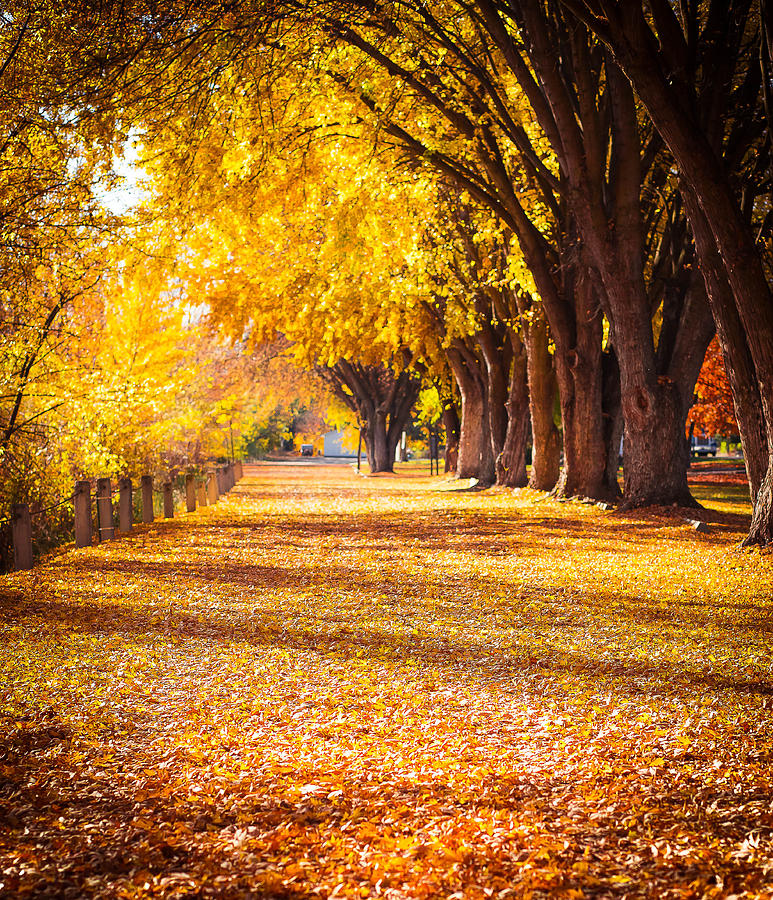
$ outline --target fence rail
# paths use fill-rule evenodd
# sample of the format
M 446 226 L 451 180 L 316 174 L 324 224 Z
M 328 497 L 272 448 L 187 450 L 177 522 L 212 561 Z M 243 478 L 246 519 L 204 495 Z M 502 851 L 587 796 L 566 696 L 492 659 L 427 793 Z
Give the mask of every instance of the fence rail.
M 110 478 L 98 478 L 96 484 L 96 529 L 93 528 L 91 482 L 86 480 L 76 482 L 73 495 L 57 505 L 73 502 L 75 546 L 79 548 L 93 545 L 95 530 L 98 542 L 115 539 L 116 529 L 113 502 L 114 493 L 118 495 L 118 532 L 126 534 L 133 529 L 133 486 L 131 478 L 123 477 L 118 480 L 118 491 L 113 490 Z M 240 460 L 229 464 L 209 468 L 202 479 L 190 474 L 185 476 L 185 499 L 187 512 L 194 512 L 198 506 L 214 505 L 221 495 L 227 494 L 243 476 L 243 467 Z M 45 511 L 41 509 L 32 514 L 28 504 L 15 504 L 12 509 L 11 522 L 15 570 L 30 570 L 34 564 L 32 524 L 33 517 Z M 140 479 L 142 524 L 151 524 L 154 520 L 153 493 L 153 476 L 143 474 Z M 163 506 L 163 518 L 174 518 L 173 482 L 169 480 L 162 484 Z

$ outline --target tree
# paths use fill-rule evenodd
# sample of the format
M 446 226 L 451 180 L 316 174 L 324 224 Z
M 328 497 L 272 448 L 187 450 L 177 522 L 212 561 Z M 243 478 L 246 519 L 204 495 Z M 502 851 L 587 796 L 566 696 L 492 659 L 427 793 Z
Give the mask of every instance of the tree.
M 504 236 L 489 212 L 472 203 L 468 196 L 443 189 L 439 192 L 435 217 L 429 223 L 424 243 L 425 256 L 420 269 L 426 282 L 426 298 L 421 303 L 435 330 L 439 353 L 444 355 L 458 386 L 461 410 L 457 464 L 458 477 L 475 477 L 485 484 L 494 482 L 514 488 L 526 484 L 525 450 L 529 427 L 529 395 L 527 387 L 527 350 L 522 338 L 525 328 L 514 298 L 514 273 L 508 270 Z M 536 456 L 542 461 L 545 445 L 537 441 Z M 549 400 L 552 420 L 553 396 Z
M 731 382 L 754 508 L 753 520 L 746 544 L 768 544 L 773 539 L 773 303 L 763 261 L 752 226 L 769 160 L 769 136 L 765 105 L 768 98 L 769 45 L 759 19 L 769 14 L 766 3 L 714 2 L 681 6 L 679 15 L 668 3 L 652 4 L 652 18 L 647 18 L 643 4 L 596 0 L 561 0 L 611 49 L 675 160 L 717 332 Z M 736 126 L 728 129 L 727 118 Z
M 710 344 L 696 384 L 695 401 L 690 411 L 689 419 L 692 431 L 708 435 L 738 435 L 738 425 L 735 415 L 732 389 L 726 373 L 718 340 L 715 338 Z
M 269 338 L 278 329 L 294 343 L 298 359 L 328 374 L 336 388 L 358 398 L 358 412 L 369 424 L 383 397 L 364 388 L 380 382 L 395 355 L 408 353 L 421 373 L 432 372 L 441 356 L 458 354 L 472 328 L 490 334 L 491 305 L 467 256 L 464 269 L 437 259 L 438 239 L 449 249 L 438 218 L 433 181 L 394 171 L 391 156 L 375 156 L 360 135 L 356 143 L 337 134 L 338 122 L 330 123 L 331 107 L 327 102 L 322 112 L 306 105 L 292 124 L 288 144 L 261 157 L 262 179 L 257 189 L 251 182 L 256 153 L 232 146 L 217 129 L 210 141 L 224 150 L 217 166 L 197 178 L 198 203 L 193 207 L 190 192 L 185 191 L 189 254 L 180 270 L 190 292 L 206 298 L 218 317 L 238 334 L 247 329 L 254 340 Z M 497 381 L 500 397 L 490 406 L 481 401 L 474 407 L 463 390 L 463 467 L 486 482 L 494 479 L 494 460 L 501 451 L 507 422 L 505 404 L 510 355 L 502 364 L 491 352 L 482 377 Z M 436 306 L 454 304 L 453 342 L 445 326 L 437 330 Z M 488 410 L 495 409 L 500 419 L 496 443 L 488 440 Z M 257 129 L 250 138 L 251 148 L 277 139 Z M 317 133 L 299 152 L 292 142 L 310 129 Z M 335 118 L 350 120 L 349 102 L 345 97 Z M 479 293 L 475 310 L 465 306 L 465 297 Z M 175 194 L 163 172 L 163 197 Z M 462 230 L 475 255 L 473 234 Z M 383 215 L 375 219 L 369 212 L 376 207 Z M 353 378 L 354 359 L 362 377 Z M 170 211 L 169 223 L 177 221 L 178 212 Z M 379 466 L 386 464 L 378 452 Z
M 356 414 L 364 438 L 369 466 L 372 473 L 393 471 L 397 446 L 401 436 L 410 421 L 412 411 L 419 395 L 421 380 L 416 374 L 405 368 L 397 372 L 389 365 L 366 365 L 345 360 L 341 360 L 332 366 L 318 369 L 319 374 L 337 397 Z
M 642 155 L 652 160 L 640 147 L 634 99 L 622 75 L 581 29 L 569 28 L 558 10 L 530 2 L 449 11 L 420 6 L 404 8 L 398 20 L 380 5 L 369 15 L 345 4 L 329 5 L 303 21 L 306 28 L 319 27 L 348 48 L 325 59 L 335 81 L 348 85 L 386 133 L 418 161 L 427 162 L 501 217 L 517 236 L 545 308 L 554 338 L 566 437 L 583 429 L 590 439 L 566 444 L 567 483 L 575 483 L 573 465 L 590 495 L 615 491 L 608 463 L 614 428 L 605 426 L 604 402 L 620 398 L 627 424 L 626 502 L 630 505 L 675 501 L 692 503 L 686 483 L 687 456 L 683 438 L 685 398 L 691 396 L 690 373 L 695 377 L 711 328 L 695 327 L 701 313 L 698 301 L 686 303 L 678 320 L 682 339 L 671 344 L 673 355 L 658 354 L 647 287 L 645 222 L 640 205 L 642 186 Z M 348 75 L 352 49 L 366 59 L 368 90 L 362 90 L 362 67 Z M 601 309 L 611 324 L 605 350 L 616 358 L 603 366 Z M 619 366 L 622 393 L 604 388 L 604 373 L 613 378 Z M 561 46 L 564 66 L 555 67 L 555 46 Z M 607 421 L 615 421 L 615 411 L 607 410 Z M 608 167 L 604 147 L 612 148 Z

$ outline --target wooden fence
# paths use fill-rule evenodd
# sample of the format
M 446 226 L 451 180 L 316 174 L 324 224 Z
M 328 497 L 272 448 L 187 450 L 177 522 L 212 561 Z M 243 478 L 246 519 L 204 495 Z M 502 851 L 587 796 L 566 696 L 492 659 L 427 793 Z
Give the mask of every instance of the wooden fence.
M 85 480 L 76 482 L 73 495 L 58 505 L 72 502 L 74 511 L 74 525 L 75 547 L 92 546 L 95 531 L 98 542 L 113 539 L 116 535 L 113 496 L 118 495 L 118 531 L 129 534 L 133 525 L 133 484 L 130 477 L 118 479 L 117 491 L 113 489 L 110 477 L 96 480 L 96 530 L 92 520 L 92 482 Z M 189 474 L 185 476 L 185 500 L 187 512 L 194 512 L 198 506 L 214 505 L 222 494 L 226 494 L 243 476 L 242 462 L 237 461 L 208 469 L 203 478 Z M 11 522 L 15 570 L 30 570 L 34 563 L 32 527 L 32 518 L 46 510 L 31 513 L 29 504 L 17 504 L 12 507 Z M 142 475 L 140 481 L 142 523 L 147 524 L 154 522 L 153 479 L 152 475 Z M 163 497 L 163 518 L 174 518 L 173 482 L 165 481 L 160 492 Z

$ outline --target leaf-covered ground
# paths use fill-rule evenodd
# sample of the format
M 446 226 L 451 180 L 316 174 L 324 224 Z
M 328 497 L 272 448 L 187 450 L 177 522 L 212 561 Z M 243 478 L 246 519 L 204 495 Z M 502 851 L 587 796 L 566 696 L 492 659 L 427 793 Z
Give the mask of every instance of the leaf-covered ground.
M 724 501 L 702 516 L 713 523 L 710 535 L 695 534 L 675 509 L 628 517 L 579 503 L 558 503 L 533 492 L 436 490 L 444 481 L 415 474 L 362 479 L 346 467 L 257 467 L 216 507 L 145 529 L 109 544 L 50 557 L 32 572 L 2 579 L 0 676 L 0 895 L 14 897 L 388 897 L 658 897 L 773 897 L 773 674 L 771 664 L 773 557 L 734 549 L 744 529 L 743 486 L 723 485 Z M 695 490 L 706 501 L 717 489 L 706 478 Z

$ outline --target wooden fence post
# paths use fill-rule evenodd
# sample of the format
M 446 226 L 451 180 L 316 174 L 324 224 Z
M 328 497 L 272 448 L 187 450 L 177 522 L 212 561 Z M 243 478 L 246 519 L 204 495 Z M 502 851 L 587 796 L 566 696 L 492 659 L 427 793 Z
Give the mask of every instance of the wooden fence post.
M 196 494 L 193 474 L 188 474 L 185 478 L 186 502 L 186 508 L 187 512 L 195 512 L 196 508 Z
M 163 509 L 165 518 L 174 518 L 174 512 L 173 489 L 172 482 L 168 481 L 163 483 Z
M 18 571 L 33 569 L 32 538 L 30 510 L 28 504 L 14 504 L 12 508 L 12 531 L 14 555 L 14 569 Z
M 133 519 L 132 510 L 132 480 L 128 477 L 122 477 L 119 481 L 119 528 L 121 532 L 126 533 L 131 532 Z
M 217 484 L 218 496 L 226 493 L 225 484 L 224 486 L 223 470 L 222 466 L 218 466 L 215 470 L 215 475 Z
M 153 502 L 153 479 L 151 475 L 142 475 L 141 480 L 142 508 L 142 522 L 148 525 L 154 521 Z
M 110 478 L 101 478 L 97 480 L 97 510 L 98 532 L 99 541 L 114 539 L 115 531 L 113 520 L 112 497 L 111 482 Z
M 243 465 L 241 461 L 236 461 L 235 466 L 235 473 L 237 482 L 243 478 Z
M 216 471 L 210 469 L 207 473 L 207 491 L 208 501 L 210 505 L 214 505 L 219 500 L 218 480 L 216 476 Z
M 229 462 L 226 466 L 225 473 L 227 488 L 229 491 L 235 486 L 234 469 L 233 464 Z
M 199 507 L 203 507 L 207 506 L 207 495 L 205 483 L 204 479 L 198 478 L 196 486 L 196 500 Z
M 91 495 L 91 486 L 89 481 L 77 481 L 75 487 L 74 497 L 75 537 L 75 544 L 77 548 L 91 546 L 92 540 Z

